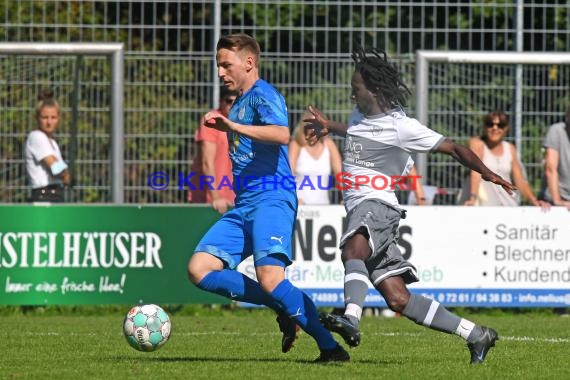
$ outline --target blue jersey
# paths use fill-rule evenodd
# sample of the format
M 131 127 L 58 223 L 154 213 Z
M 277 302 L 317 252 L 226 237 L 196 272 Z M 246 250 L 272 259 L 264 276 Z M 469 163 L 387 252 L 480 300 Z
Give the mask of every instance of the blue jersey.
M 288 149 L 286 145 L 272 144 L 256 141 L 237 133 L 229 132 L 228 137 L 236 197 L 236 205 L 258 201 L 262 199 L 277 199 L 289 201 L 296 203 L 296 195 L 294 183 L 289 180 L 293 178 L 288 158 Z M 260 78 L 249 90 L 236 99 L 229 114 L 229 119 L 243 125 L 277 125 L 288 129 L 288 122 L 287 107 L 283 96 L 272 86 Z

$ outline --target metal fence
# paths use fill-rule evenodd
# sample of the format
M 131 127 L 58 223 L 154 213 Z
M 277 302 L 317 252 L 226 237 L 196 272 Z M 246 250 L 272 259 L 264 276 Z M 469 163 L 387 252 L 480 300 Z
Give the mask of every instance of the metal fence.
M 570 72 L 570 53 L 533 52 L 470 52 L 426 51 L 420 50 L 416 55 L 417 88 L 416 95 L 417 116 L 420 121 L 427 121 L 432 127 L 455 140 L 463 141 L 466 136 L 480 136 L 484 130 L 482 119 L 485 110 L 505 110 L 510 117 L 506 140 L 514 143 L 517 147 L 518 158 L 525 164 L 526 175 L 535 190 L 542 185 L 543 165 L 542 141 L 548 126 L 560 121 L 561 115 L 554 110 L 563 110 L 570 102 L 567 79 Z M 449 194 L 457 195 L 464 185 L 468 173 L 463 166 L 444 155 L 422 155 L 417 163 L 435 184 L 446 189 Z
M 194 152 L 193 135 L 202 114 L 216 104 L 213 47 L 219 33 L 244 32 L 256 35 L 262 46 L 262 75 L 283 92 L 289 104 L 291 125 L 295 124 L 307 104 L 316 104 L 334 118 L 347 119 L 352 107 L 349 97 L 350 53 L 356 42 L 386 49 L 399 65 L 410 88 L 414 91 L 414 52 L 419 49 L 494 51 L 570 51 L 570 6 L 560 1 L 335 1 L 265 0 L 243 1 L 54 1 L 4 0 L 0 2 L 0 42 L 122 42 L 126 48 L 124 114 L 125 148 L 125 203 L 185 202 L 185 194 L 174 185 L 160 192 L 149 189 L 145 180 L 152 171 L 163 171 L 175 179 L 178 172 L 188 172 Z M 58 136 L 65 157 L 69 157 L 74 143 L 70 133 L 73 105 L 72 89 L 77 58 L 0 56 L 0 202 L 25 202 L 27 190 L 21 148 L 28 132 L 34 128 L 33 116 L 35 100 L 40 88 L 53 87 L 63 107 L 64 117 Z M 73 202 L 111 202 L 109 107 L 109 68 L 102 58 L 91 58 L 82 62 L 77 113 L 78 134 L 75 184 L 69 196 Z M 561 118 L 569 93 L 568 68 L 553 66 L 529 71 L 525 78 L 526 88 L 537 95 L 524 103 L 522 118 L 529 121 L 523 131 L 522 158 L 536 191 L 541 170 L 540 144 L 547 125 Z M 476 131 L 475 126 L 488 108 L 503 106 L 512 111 L 512 102 L 474 102 L 461 121 L 454 118 L 455 106 L 454 90 L 463 83 L 459 81 L 441 83 L 436 94 L 439 106 L 429 111 L 428 125 L 446 125 L 445 133 L 463 143 Z M 461 172 L 454 163 L 435 157 L 428 165 L 427 183 L 438 186 L 456 188 Z M 458 69 L 465 78 L 480 78 L 482 87 L 498 74 L 488 66 L 477 65 Z M 433 80 L 449 67 L 434 68 Z M 408 113 L 414 117 L 415 101 L 410 99 Z M 509 68 L 501 77 L 508 78 L 515 74 Z M 452 198 L 441 203 L 453 203 Z

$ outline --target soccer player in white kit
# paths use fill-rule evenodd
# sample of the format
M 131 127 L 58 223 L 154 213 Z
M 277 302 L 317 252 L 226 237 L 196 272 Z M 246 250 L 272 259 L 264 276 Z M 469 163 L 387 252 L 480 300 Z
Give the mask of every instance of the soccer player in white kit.
M 437 301 L 409 292 L 406 284 L 418 281 L 415 267 L 404 259 L 397 245 L 399 220 L 405 217 L 405 212 L 399 205 L 392 186 L 384 186 L 384 182 L 407 175 L 413 164 L 411 153 L 432 151 L 448 154 L 465 166 L 480 173 L 483 179 L 499 185 L 510 195 L 516 188 L 486 167 L 473 152 L 423 125 L 416 120 L 407 116 L 402 108 L 409 90 L 401 80 L 397 68 L 388 61 L 385 53 L 359 47 L 352 54 L 356 67 L 351 81 L 352 98 L 361 117 L 352 120 L 348 125 L 330 120 L 315 107 L 309 107 L 312 117 L 305 120 L 313 131 L 309 134 L 308 143 L 315 143 L 320 137 L 332 132 L 345 137 L 343 172 L 345 177 L 343 195 L 348 218 L 347 232 L 342 236 L 340 244 L 345 272 L 344 282 L 345 308 L 344 315 L 322 314 L 321 321 L 328 329 L 341 335 L 347 344 L 354 347 L 360 344 L 359 324 L 365 297 L 368 291 L 367 280 L 381 293 L 390 309 L 403 315 L 415 322 L 436 330 L 459 335 L 466 340 L 471 356 L 471 363 L 481 363 L 498 338 L 496 331 L 460 317 L 450 312 Z

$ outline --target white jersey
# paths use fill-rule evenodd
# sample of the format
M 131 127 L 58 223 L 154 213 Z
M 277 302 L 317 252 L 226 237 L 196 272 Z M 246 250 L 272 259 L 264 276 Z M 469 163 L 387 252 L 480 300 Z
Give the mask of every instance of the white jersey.
M 32 188 L 39 188 L 55 184 L 62 184 L 62 180 L 53 176 L 50 170 L 40 162 L 46 157 L 52 155 L 59 161 L 63 161 L 59 147 L 55 140 L 51 139 L 43 132 L 39 130 L 36 130 L 29 133 L 25 146 L 25 159 L 27 172 L 30 182 Z
M 411 152 L 427 152 L 436 148 L 445 139 L 442 135 L 426 127 L 413 118 L 409 118 L 400 107 L 384 113 L 368 117 L 358 117 L 359 113 L 355 111 L 351 116 L 345 142 L 343 166 L 343 180 L 337 184 L 343 189 L 343 195 L 347 211 L 351 210 L 365 199 L 379 199 L 395 207 L 399 206 L 395 191 L 398 187 L 393 184 L 400 181 L 408 174 L 414 163 L 411 156 Z M 363 183 L 357 186 L 356 182 Z

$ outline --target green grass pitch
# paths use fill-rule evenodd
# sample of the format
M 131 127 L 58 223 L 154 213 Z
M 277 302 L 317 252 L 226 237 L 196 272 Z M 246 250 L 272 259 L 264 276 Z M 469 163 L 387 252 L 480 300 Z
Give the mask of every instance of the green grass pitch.
M 544 313 L 488 313 L 467 315 L 471 320 L 496 328 L 501 337 L 483 365 L 469 366 L 469 355 L 465 343 L 459 337 L 436 332 L 417 325 L 404 318 L 365 317 L 361 324 L 363 336 L 361 347 L 350 349 L 351 363 L 315 364 L 310 362 L 318 356 L 317 344 L 303 332 L 289 354 L 280 353 L 280 334 L 272 313 L 266 310 L 220 311 L 216 313 L 177 314 L 171 315 L 173 326 L 171 338 L 160 350 L 150 353 L 137 352 L 127 344 L 121 330 L 123 316 L 118 313 L 104 313 L 100 316 L 84 315 L 15 315 L 1 316 L 0 379 L 215 379 L 467 379 L 557 379 L 570 378 L 570 319 Z

